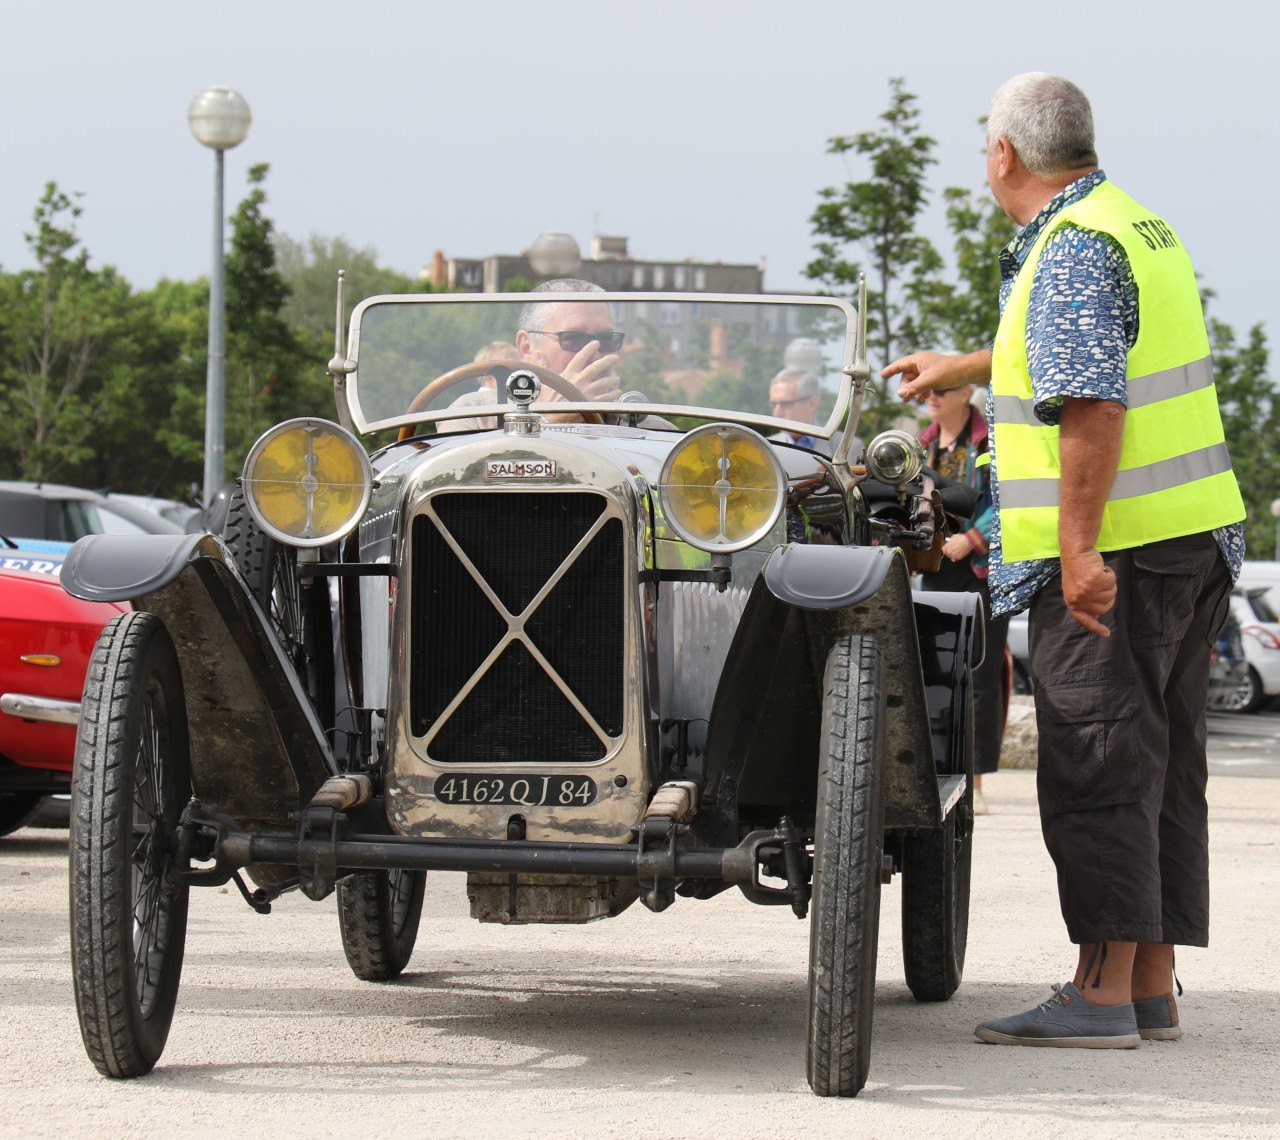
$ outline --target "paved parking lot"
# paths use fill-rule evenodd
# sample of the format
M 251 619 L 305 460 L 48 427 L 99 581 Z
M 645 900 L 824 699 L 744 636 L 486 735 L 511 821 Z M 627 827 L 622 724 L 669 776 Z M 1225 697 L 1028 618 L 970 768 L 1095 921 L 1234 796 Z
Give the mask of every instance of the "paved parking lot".
M 1040 841 L 1031 772 L 1002 771 L 985 784 L 993 814 L 979 820 L 966 983 L 952 1001 L 930 1007 L 912 1001 L 902 978 L 897 884 L 884 891 L 873 1071 L 856 1102 L 823 1101 L 809 1095 L 803 1078 L 807 927 L 781 908 L 754 908 L 733 891 L 701 905 L 684 899 L 660 916 L 636 906 L 616 920 L 583 927 L 505 928 L 470 922 L 460 876 L 433 873 L 418 950 L 403 981 L 381 986 L 356 981 L 342 957 L 333 905 L 286 895 L 269 917 L 252 914 L 234 892 L 194 891 L 183 988 L 168 1050 L 153 1075 L 131 1083 L 102 1080 L 83 1056 L 72 1004 L 65 909 L 65 832 L 28 830 L 0 844 L 0 1084 L 6 1136 L 91 1137 L 198 1135 L 485 1137 L 734 1136 L 1075 1136 L 1247 1137 L 1280 1135 L 1280 781 L 1235 775 L 1211 778 L 1214 949 L 1179 952 L 1185 1039 L 1121 1053 L 1003 1048 L 976 1043 L 971 1034 L 977 1020 L 1030 1006 L 1068 971 L 1050 864 Z
M 1280 778 L 1280 712 L 1267 711 L 1249 715 L 1221 713 L 1208 715 L 1209 733 L 1207 747 L 1211 774 L 1231 775 Z

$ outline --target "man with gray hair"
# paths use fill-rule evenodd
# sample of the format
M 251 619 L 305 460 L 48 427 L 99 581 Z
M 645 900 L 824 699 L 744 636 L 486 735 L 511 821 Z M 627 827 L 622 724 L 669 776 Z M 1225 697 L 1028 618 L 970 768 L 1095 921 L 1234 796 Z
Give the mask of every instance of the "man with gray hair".
M 819 403 L 819 379 L 814 373 L 800 367 L 790 366 L 782 369 L 771 381 L 769 395 L 772 415 L 809 424 L 815 424 Z M 820 438 L 812 434 L 788 429 L 774 434 L 771 438 L 809 448 L 829 458 L 842 438 L 838 430 L 830 440 Z M 861 451 L 861 442 L 854 436 L 850 454 L 856 457 Z
M 540 300 L 525 303 L 521 311 L 515 344 L 522 360 L 551 369 L 575 385 L 587 399 L 608 402 L 616 401 L 621 391 L 620 381 L 614 371 L 624 335 L 615 331 L 612 309 L 604 302 Z M 603 293 L 603 289 L 596 284 L 572 278 L 561 278 L 544 282 L 531 291 L 536 294 Z M 546 391 L 543 398 L 548 400 L 563 398 Z
M 514 344 L 520 360 L 547 368 L 574 384 L 586 400 L 615 402 L 620 394 L 620 381 L 614 370 L 625 334 L 614 331 L 613 312 L 607 303 L 575 300 L 536 299 L 522 305 Z M 562 278 L 545 281 L 531 291 L 535 294 L 573 294 L 605 292 L 599 285 L 579 279 Z M 444 421 L 440 429 L 445 432 L 492 429 L 498 425 L 493 416 Z M 500 402 L 498 391 L 488 388 L 459 397 L 451 406 L 485 406 Z M 581 420 L 577 413 L 547 414 L 549 423 Z M 563 401 L 563 396 L 545 385 L 539 400 L 547 402 Z
M 1190 259 L 1171 226 L 1109 183 L 1095 156 L 1091 107 L 1080 88 L 1058 76 L 1032 72 L 1012 79 L 997 91 L 988 123 L 987 174 L 995 200 L 1022 229 L 1001 254 L 1001 319 L 992 348 L 959 357 L 920 352 L 891 363 L 882 375 L 900 375 L 904 399 L 990 379 L 992 483 L 996 512 L 990 544 L 990 588 L 994 615 L 1029 610 L 1029 641 L 1039 735 L 1037 785 L 1043 835 L 1057 870 L 1060 904 L 1070 940 L 1078 946 L 1074 979 L 1029 1012 L 980 1023 L 976 1036 L 994 1044 L 1121 1049 L 1182 1035 L 1172 992 L 1174 944 L 1208 945 L 1208 891 L 1205 720 L 1210 648 L 1226 617 L 1229 590 L 1243 560 L 1243 504 L 1224 442 L 1199 291 Z

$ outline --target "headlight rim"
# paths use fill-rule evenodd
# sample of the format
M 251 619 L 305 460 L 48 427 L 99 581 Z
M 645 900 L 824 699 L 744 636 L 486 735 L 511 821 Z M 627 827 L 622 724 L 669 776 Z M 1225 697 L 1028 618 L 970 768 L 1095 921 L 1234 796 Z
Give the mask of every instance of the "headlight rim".
M 877 434 L 868 444 L 865 451 L 867 469 L 873 478 L 892 486 L 900 487 L 918 478 L 925 465 L 927 457 L 923 446 L 917 437 L 901 428 L 891 428 Z M 886 441 L 900 444 L 908 453 L 910 463 L 905 474 L 896 478 L 888 478 L 879 470 L 873 459 L 878 446 Z
M 258 438 L 246 457 L 241 474 L 241 483 L 245 502 L 252 517 L 261 530 L 275 541 L 297 549 L 313 549 L 322 547 L 345 538 L 359 523 L 366 513 L 371 500 L 373 484 L 373 470 L 367 452 L 356 436 L 342 425 L 321 417 L 305 416 L 282 421 L 271 427 Z M 340 527 L 322 536 L 300 538 L 280 529 L 266 519 L 261 512 L 252 491 L 254 480 L 252 473 L 255 464 L 267 446 L 285 433 L 299 428 L 309 431 L 320 428 L 345 441 L 358 461 L 363 488 L 359 503 L 347 521 Z
M 681 439 L 668 453 L 661 469 L 657 486 L 659 502 L 664 520 L 682 540 L 704 552 L 712 554 L 738 552 L 752 547 L 773 530 L 785 511 L 788 476 L 774 449 L 763 435 L 743 425 L 725 421 L 719 421 L 700 426 L 685 433 Z M 727 430 L 751 438 L 759 443 L 777 480 L 777 502 L 766 523 L 755 529 L 744 539 L 735 542 L 709 543 L 691 533 L 682 525 L 671 506 L 668 491 L 672 466 L 686 447 L 703 436 L 720 433 Z

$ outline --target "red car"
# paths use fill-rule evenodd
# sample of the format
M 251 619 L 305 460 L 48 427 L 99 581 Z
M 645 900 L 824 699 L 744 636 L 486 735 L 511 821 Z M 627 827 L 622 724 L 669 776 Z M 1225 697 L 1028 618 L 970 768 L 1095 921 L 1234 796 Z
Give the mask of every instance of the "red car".
M 128 611 L 128 604 L 88 602 L 72 597 L 63 590 L 56 573 L 7 568 L 0 559 L 0 836 L 19 829 L 35 814 L 47 794 L 69 792 L 80 700 L 89 659 L 102 627 L 118 613 Z

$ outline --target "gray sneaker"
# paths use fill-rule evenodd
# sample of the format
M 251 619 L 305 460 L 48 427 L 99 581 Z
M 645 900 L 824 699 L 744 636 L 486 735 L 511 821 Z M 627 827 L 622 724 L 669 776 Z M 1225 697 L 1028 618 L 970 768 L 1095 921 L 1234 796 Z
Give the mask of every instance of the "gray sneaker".
M 1146 1040 L 1175 1040 L 1181 1037 L 1183 1032 L 1178 1023 L 1178 1015 L 1174 995 L 1170 993 L 1146 999 L 1135 1000 L 1133 1004 L 1140 1037 Z
M 1054 995 L 1044 1003 L 1022 1014 L 983 1022 L 975 1030 L 976 1036 L 985 1043 L 1068 1048 L 1135 1048 L 1141 1043 L 1133 1003 L 1114 1006 L 1101 1006 L 1089 1004 L 1071 982 L 1061 986 L 1053 985 Z

